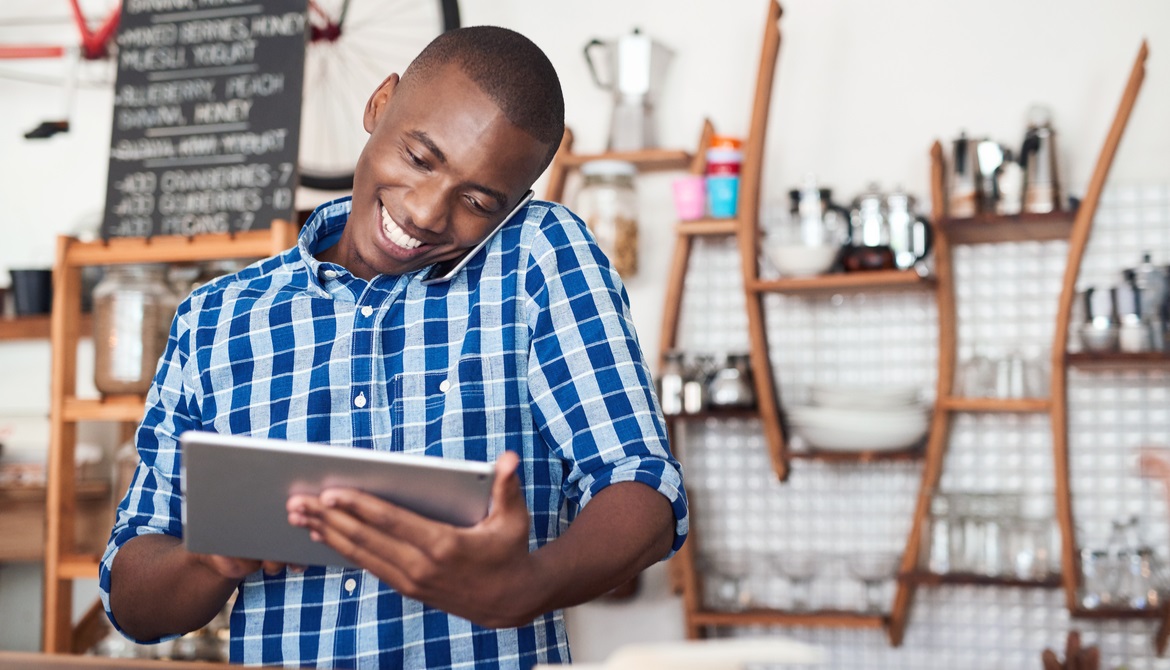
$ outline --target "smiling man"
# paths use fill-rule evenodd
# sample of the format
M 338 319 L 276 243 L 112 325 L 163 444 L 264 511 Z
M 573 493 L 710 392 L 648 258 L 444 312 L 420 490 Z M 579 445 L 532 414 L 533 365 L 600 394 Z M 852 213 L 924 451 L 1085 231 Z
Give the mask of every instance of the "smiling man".
M 309 219 L 295 248 L 196 290 L 178 310 L 137 437 L 140 464 L 120 509 L 100 571 L 102 595 L 111 622 L 132 639 L 158 640 L 203 626 L 237 593 L 231 619 L 231 661 L 286 666 L 412 668 L 483 667 L 522 668 L 570 660 L 561 609 L 600 595 L 681 547 L 689 524 L 685 495 L 619 278 L 577 217 L 559 204 L 527 200 L 533 183 L 550 163 L 563 132 L 563 98 L 553 66 L 530 40 L 503 28 L 474 27 L 440 35 L 401 76 L 389 76 L 369 100 L 362 117 L 370 138 L 357 165 L 353 197 L 324 204 Z M 434 522 L 357 491 L 336 489 L 288 500 L 289 521 L 347 557 L 361 569 L 287 566 L 229 557 L 190 554 L 182 547 L 179 434 L 192 429 L 495 462 L 497 477 L 488 518 L 469 529 Z

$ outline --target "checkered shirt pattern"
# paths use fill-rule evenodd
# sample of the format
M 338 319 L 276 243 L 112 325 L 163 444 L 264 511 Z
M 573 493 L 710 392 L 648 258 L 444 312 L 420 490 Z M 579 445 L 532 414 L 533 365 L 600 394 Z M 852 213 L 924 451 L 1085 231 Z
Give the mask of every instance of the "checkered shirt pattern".
M 676 518 L 673 554 L 687 537 L 688 513 L 679 464 L 671 454 L 651 378 L 640 351 L 621 281 L 580 220 L 561 205 L 535 200 L 449 283 L 422 286 L 424 271 L 363 281 L 336 264 L 318 262 L 313 254 L 338 242 L 350 209 L 348 198 L 321 205 L 301 232 L 298 246 L 198 288 L 179 308 L 136 435 L 140 462 L 119 511 L 100 569 L 100 592 L 109 617 L 110 568 L 120 547 L 138 535 L 160 533 L 182 537 L 178 434 L 191 429 L 491 462 L 507 449 L 520 453 L 522 486 L 531 515 L 530 550 L 554 540 L 597 492 L 612 483 L 638 480 L 668 498 Z M 302 667 L 521 668 L 570 660 L 562 611 L 551 612 L 518 629 L 486 629 L 403 596 L 362 570 L 312 567 L 302 574 L 252 575 L 242 581 L 231 616 L 231 661 Z

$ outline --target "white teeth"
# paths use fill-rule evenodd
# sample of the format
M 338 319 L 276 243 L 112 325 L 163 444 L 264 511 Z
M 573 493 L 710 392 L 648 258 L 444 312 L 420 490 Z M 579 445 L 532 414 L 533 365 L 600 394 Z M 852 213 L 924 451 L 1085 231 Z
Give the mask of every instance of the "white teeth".
M 382 222 L 383 230 L 394 243 L 406 249 L 415 249 L 423 243 L 407 234 L 393 220 L 384 206 L 381 209 Z

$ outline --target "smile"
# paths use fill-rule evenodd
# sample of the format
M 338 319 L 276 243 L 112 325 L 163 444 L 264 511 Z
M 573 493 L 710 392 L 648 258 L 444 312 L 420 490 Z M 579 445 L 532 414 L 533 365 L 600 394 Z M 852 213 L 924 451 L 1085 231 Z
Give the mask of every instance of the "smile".
M 382 227 L 384 232 L 391 241 L 402 248 L 410 250 L 421 246 L 423 242 L 408 235 L 391 217 L 386 208 L 381 206 Z

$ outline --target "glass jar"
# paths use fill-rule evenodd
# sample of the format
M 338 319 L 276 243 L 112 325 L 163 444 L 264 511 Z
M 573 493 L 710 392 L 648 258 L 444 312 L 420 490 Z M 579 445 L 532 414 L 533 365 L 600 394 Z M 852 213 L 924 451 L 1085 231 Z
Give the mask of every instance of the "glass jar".
M 727 355 L 725 365 L 713 375 L 708 388 L 708 399 L 710 406 L 731 409 L 747 409 L 754 408 L 756 403 L 752 374 L 750 368 L 750 358 L 748 354 Z
M 143 394 L 149 389 L 158 361 L 164 350 L 176 304 L 173 293 L 168 287 L 164 265 L 120 265 L 109 267 L 103 278 L 94 289 L 94 309 L 95 387 L 104 394 Z
M 637 199 L 633 181 L 637 168 L 630 162 L 614 160 L 587 161 L 581 168 L 584 184 L 577 197 L 577 212 L 596 238 L 599 246 L 622 277 L 627 278 L 636 274 L 638 267 L 637 251 L 638 246 Z

